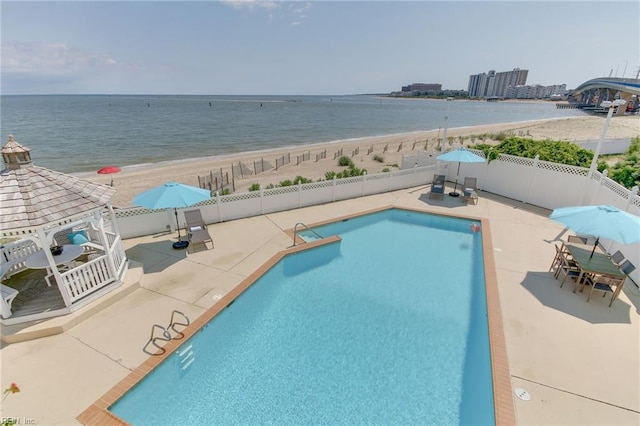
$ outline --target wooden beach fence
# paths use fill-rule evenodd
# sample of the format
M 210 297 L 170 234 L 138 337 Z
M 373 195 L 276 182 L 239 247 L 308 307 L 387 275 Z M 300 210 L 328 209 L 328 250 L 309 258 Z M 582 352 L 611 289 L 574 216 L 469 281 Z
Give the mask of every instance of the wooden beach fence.
M 400 152 L 402 150 L 403 144 L 402 142 L 401 142 L 398 147 L 397 152 Z
M 273 169 L 273 166 L 262 158 L 262 159 L 258 161 L 254 161 L 254 172 L 257 176 L 257 174 L 265 172 L 265 171 Z
M 373 145 L 371 145 L 368 149 L 367 155 L 371 155 L 369 154 L 373 153 L 374 149 Z
M 310 151 L 297 156 L 297 160 L 296 165 L 299 165 L 301 162 L 310 160 Z
M 228 172 L 223 172 L 222 168 L 218 171 L 211 171 L 208 175 L 202 176 L 198 176 L 199 187 L 203 189 L 209 189 L 212 193 L 223 189 L 226 187 L 232 186 L 232 191 L 235 191 L 235 185 L 233 180 L 230 181 Z
M 281 167 L 285 165 L 290 163 L 290 153 L 287 153 L 287 154 L 280 157 L 276 158 L 276 165 L 275 169 L 278 170 L 280 166 Z
M 253 174 L 253 172 L 248 166 L 241 162 L 238 162 L 236 165 L 235 163 L 231 165 L 232 169 L 232 175 L 234 180 L 237 176 L 238 176 L 243 179 L 245 176 L 249 176 Z
M 342 148 L 340 149 L 334 153 L 334 160 L 338 158 L 343 156 L 343 150 Z
M 388 149 L 388 144 L 385 144 L 384 148 L 383 149 L 383 153 L 386 153 Z
M 316 160 L 314 161 L 318 162 L 321 159 L 326 159 L 326 149 L 324 150 L 318 154 L 316 154 Z
M 359 154 L 359 147 L 356 147 L 356 149 L 352 151 L 352 157 L 353 157 Z

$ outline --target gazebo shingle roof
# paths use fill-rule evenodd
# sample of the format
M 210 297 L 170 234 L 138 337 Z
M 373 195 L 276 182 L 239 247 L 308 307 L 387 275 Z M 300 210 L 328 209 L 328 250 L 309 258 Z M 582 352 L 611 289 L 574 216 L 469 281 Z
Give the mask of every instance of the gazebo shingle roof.
M 116 192 L 115 188 L 95 183 L 69 175 L 36 166 L 32 165 L 14 170 L 5 169 L 0 174 L 0 228 L 4 230 L 39 226 L 106 206 Z

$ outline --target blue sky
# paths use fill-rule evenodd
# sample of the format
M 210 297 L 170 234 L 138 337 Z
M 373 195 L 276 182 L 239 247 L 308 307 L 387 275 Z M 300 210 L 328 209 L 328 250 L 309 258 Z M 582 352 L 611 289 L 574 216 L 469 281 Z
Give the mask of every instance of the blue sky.
M 565 84 L 570 89 L 589 79 L 603 76 L 634 77 L 640 65 L 639 2 L 466 1 L 348 1 L 108 1 L 41 1 L 1 1 L 2 31 L 2 94 L 325 94 L 386 93 L 411 83 L 441 83 L 444 89 L 467 89 L 469 75 L 495 70 L 506 71 L 516 68 L 529 69 L 528 84 Z

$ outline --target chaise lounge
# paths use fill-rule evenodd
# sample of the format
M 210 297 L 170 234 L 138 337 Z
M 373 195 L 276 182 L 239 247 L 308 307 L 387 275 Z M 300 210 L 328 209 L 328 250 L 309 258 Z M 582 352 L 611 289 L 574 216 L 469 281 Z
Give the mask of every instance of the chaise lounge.
M 213 240 L 206 227 L 206 225 L 203 220 L 199 209 L 191 210 L 184 211 L 184 214 L 186 222 L 186 230 L 188 237 L 189 244 L 202 244 L 206 247 L 206 242 L 211 242 L 213 249 L 214 247 Z

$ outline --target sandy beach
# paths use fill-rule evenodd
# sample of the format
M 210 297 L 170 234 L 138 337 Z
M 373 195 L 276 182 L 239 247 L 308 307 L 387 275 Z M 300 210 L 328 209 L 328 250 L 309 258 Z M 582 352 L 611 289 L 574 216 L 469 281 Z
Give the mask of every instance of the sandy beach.
M 382 172 L 384 168 L 395 169 L 401 165 L 403 153 L 408 155 L 413 151 L 428 149 L 433 150 L 442 132 L 438 130 L 424 131 L 376 137 L 249 152 L 124 168 L 119 173 L 111 175 L 79 175 L 92 181 L 109 185 L 112 178 L 117 191 L 112 200 L 113 207 L 131 207 L 134 195 L 171 180 L 198 187 L 198 176 L 205 176 L 220 170 L 231 178 L 233 164 L 242 163 L 253 172 L 255 162 L 263 160 L 274 168 L 261 173 L 235 177 L 235 192 L 246 192 L 252 184 L 258 183 L 263 187 L 300 176 L 316 181 L 324 178 L 326 171 L 340 172 L 344 167 L 339 167 L 333 155 L 342 148 L 344 155 L 351 157 L 356 167 L 366 169 L 369 174 Z M 539 140 L 551 139 L 573 142 L 599 139 L 604 123 L 604 117 L 592 116 L 575 117 L 477 126 L 447 129 L 447 138 L 456 137 L 453 147 L 460 146 L 459 137 L 463 137 L 464 146 L 472 144 L 471 137 L 506 132 Z M 626 138 L 640 136 L 640 118 L 636 116 L 613 117 L 605 138 Z M 275 169 L 276 158 L 290 154 L 290 163 Z M 297 164 L 297 157 L 308 153 L 310 158 Z M 326 158 L 316 160 L 316 155 L 326 150 Z M 375 156 L 382 157 L 382 162 L 375 160 Z M 358 147 L 360 153 L 352 155 Z M 484 143 L 493 143 L 489 139 Z

